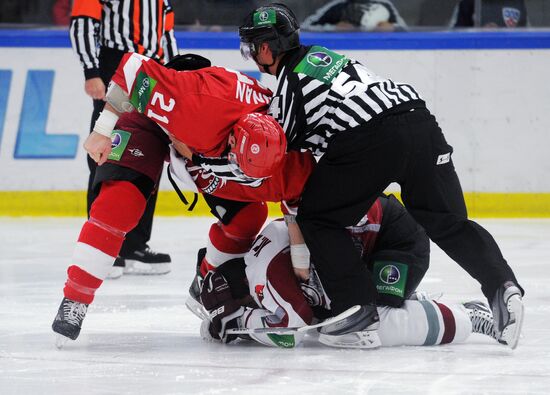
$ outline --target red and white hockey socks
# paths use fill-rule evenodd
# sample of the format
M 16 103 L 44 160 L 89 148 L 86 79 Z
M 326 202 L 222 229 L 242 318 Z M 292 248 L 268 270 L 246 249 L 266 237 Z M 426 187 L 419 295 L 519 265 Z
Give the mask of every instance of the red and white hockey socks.
M 107 181 L 102 184 L 100 193 L 91 207 L 89 220 L 82 227 L 72 258 L 72 264 L 68 269 L 68 278 L 64 288 L 65 297 L 81 303 L 90 304 L 93 300 L 95 292 L 109 273 L 122 245 L 126 233 L 136 226 L 144 211 L 146 202 L 145 198 L 136 186 L 127 181 Z
M 201 274 L 204 276 L 209 270 L 213 270 L 225 262 L 232 259 L 244 256 L 251 246 L 257 234 L 258 234 L 266 220 L 268 212 L 267 205 L 262 202 L 256 202 L 246 206 L 237 213 L 227 226 L 219 222 L 213 224 L 210 229 L 206 255 L 201 264 Z

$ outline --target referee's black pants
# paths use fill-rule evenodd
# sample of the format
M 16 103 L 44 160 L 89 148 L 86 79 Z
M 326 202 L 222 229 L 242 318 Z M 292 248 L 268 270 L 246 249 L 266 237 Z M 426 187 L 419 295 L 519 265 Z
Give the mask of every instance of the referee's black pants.
M 150 196 L 148 200 L 143 214 L 139 222 L 134 229 L 127 233 L 123 244 L 120 253 L 122 257 L 136 250 L 143 250 L 145 246 L 150 239 L 152 230 L 153 217 L 157 198 L 157 194 L 155 190 Z M 100 76 L 105 84 L 107 86 L 115 72 L 124 54 L 124 52 L 104 47 L 102 47 L 99 54 Z M 90 171 L 89 175 L 87 195 L 87 211 L 89 215 L 91 205 L 99 193 L 99 188 L 94 188 L 94 180 L 97 167 L 96 162 L 87 154 L 87 159 L 88 167 Z M 94 109 L 92 115 L 90 130 L 90 134 L 95 123 L 104 107 L 105 103 L 103 100 L 94 100 L 93 105 Z
M 435 243 L 481 284 L 483 292 L 490 302 L 501 284 L 510 279 L 519 285 L 513 273 L 492 236 L 478 224 L 468 219 L 463 193 L 451 159 L 452 148 L 446 141 L 435 119 L 422 104 L 411 110 L 410 105 L 394 109 L 393 113 L 352 130 L 339 133 L 329 142 L 328 149 L 307 182 L 299 208 L 297 220 L 324 287 L 332 302 L 332 311 L 337 314 L 356 304 L 374 303 L 377 296 L 370 273 L 362 262 L 345 227 L 356 224 L 366 213 L 379 194 L 392 182 L 400 183 L 404 205 L 419 224 L 423 226 L 431 240 Z

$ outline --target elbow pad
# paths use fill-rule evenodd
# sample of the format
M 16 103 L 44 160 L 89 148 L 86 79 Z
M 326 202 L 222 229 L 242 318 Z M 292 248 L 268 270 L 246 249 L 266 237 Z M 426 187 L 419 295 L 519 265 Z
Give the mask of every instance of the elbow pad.
M 111 81 L 109 84 L 106 95 L 106 100 L 117 112 L 121 113 L 128 112 L 132 112 L 133 110 L 132 104 L 130 102 L 128 95 L 120 86 L 115 83 Z

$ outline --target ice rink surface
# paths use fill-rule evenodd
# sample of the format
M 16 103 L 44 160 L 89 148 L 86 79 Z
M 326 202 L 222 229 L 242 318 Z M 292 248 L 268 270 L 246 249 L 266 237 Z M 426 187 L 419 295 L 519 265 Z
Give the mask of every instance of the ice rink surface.
M 62 289 L 75 240 L 83 222 L 83 218 L 43 219 L 0 219 L 0 394 L 345 394 L 550 394 L 550 220 L 484 220 L 480 221 L 494 236 L 527 292 L 525 299 L 526 311 L 522 338 L 517 349 L 513 351 L 481 335 L 472 335 L 465 344 L 427 347 L 397 347 L 369 351 L 332 349 L 317 343 L 313 334 L 297 349 L 273 349 L 247 342 L 225 345 L 206 343 L 199 336 L 199 320 L 185 308 L 184 303 L 194 270 L 196 250 L 204 245 L 211 218 L 156 218 L 151 245 L 155 250 L 172 253 L 173 271 L 165 276 L 124 276 L 117 280 L 107 280 L 99 290 L 85 320 L 80 337 L 60 351 L 54 347 L 54 336 L 50 327 L 62 297 Z M 431 267 L 419 288 L 429 292 L 444 292 L 443 301 L 460 302 L 482 297 L 478 284 L 437 248 L 433 246 Z

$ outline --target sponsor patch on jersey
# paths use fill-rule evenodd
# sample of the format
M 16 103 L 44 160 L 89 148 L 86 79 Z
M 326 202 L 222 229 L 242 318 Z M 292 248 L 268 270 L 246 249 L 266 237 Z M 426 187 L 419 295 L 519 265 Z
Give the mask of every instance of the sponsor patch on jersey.
M 296 67 L 295 66 L 294 72 L 304 74 L 323 82 L 327 84 L 330 84 L 347 64 L 350 60 L 343 55 L 338 54 L 323 47 L 319 46 L 312 46 L 308 52 Z
M 150 99 L 151 94 L 154 88 L 157 83 L 157 81 L 150 77 L 143 71 L 138 74 L 132 93 L 130 101 L 133 106 L 141 113 L 143 113 Z
M 131 133 L 126 131 L 114 129 L 111 133 L 111 146 L 112 150 L 107 159 L 115 161 L 120 161 L 126 147 L 131 137 Z
M 404 297 L 408 270 L 408 266 L 402 263 L 386 261 L 376 261 L 373 267 L 373 271 L 376 287 L 379 293 L 384 294 L 392 295 L 400 297 Z

